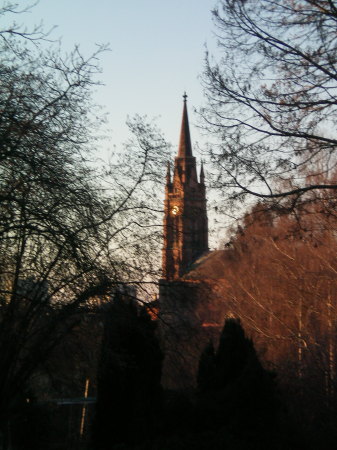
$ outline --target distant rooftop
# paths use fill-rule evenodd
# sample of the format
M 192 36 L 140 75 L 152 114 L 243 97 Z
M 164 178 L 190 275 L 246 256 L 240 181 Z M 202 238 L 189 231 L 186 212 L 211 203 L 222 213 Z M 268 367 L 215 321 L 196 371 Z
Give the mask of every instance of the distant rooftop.
M 226 270 L 232 258 L 232 252 L 229 248 L 229 250 L 217 250 L 208 252 L 204 254 L 199 258 L 195 262 L 191 267 L 188 273 L 186 273 L 183 277 L 184 280 L 196 279 L 201 280 L 213 280 L 226 279 Z

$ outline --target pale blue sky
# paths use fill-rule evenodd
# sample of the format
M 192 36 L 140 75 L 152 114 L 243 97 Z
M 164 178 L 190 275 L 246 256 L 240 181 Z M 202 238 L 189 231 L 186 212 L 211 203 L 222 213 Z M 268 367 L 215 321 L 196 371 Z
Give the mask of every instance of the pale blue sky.
M 104 105 L 109 113 L 109 123 L 112 131 L 111 142 L 118 144 L 126 138 L 125 119 L 137 113 L 153 118 L 158 118 L 157 123 L 169 141 L 176 146 L 178 139 L 182 107 L 182 96 L 184 89 L 188 93 L 192 138 L 195 142 L 201 138 L 192 123 L 196 122 L 192 108 L 202 105 L 202 90 L 198 76 L 202 73 L 205 43 L 211 48 L 216 47 L 210 10 L 214 7 L 216 0 L 77 0 L 40 0 L 39 4 L 33 8 L 31 12 L 18 18 L 21 22 L 29 25 L 43 21 L 45 29 L 57 24 L 57 28 L 53 33 L 54 38 L 61 37 L 64 50 L 70 50 L 74 44 L 79 44 L 83 53 L 89 55 L 95 48 L 95 43 L 109 43 L 112 50 L 101 57 L 102 72 L 101 79 L 106 86 L 99 88 L 96 97 L 98 103 Z M 28 0 L 22 0 L 22 4 L 28 4 Z

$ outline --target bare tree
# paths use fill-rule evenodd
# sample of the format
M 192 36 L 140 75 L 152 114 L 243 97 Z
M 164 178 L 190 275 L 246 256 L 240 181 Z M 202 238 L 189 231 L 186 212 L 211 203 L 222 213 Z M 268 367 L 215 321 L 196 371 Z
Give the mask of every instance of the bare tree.
M 0 293 L 0 406 L 1 412 L 0 425 L 4 430 L 6 421 L 22 395 L 29 379 L 59 341 L 75 324 L 78 307 L 94 297 L 108 295 L 117 284 L 150 282 L 156 268 L 154 250 L 159 235 L 155 220 L 159 213 L 155 185 L 164 166 L 168 148 L 160 133 L 150 124 L 138 117 L 128 123 L 133 137 L 120 155 L 114 155 L 108 165 L 98 168 L 93 151 L 102 122 L 90 95 L 98 72 L 97 60 L 104 47 L 100 47 L 95 54 L 85 59 L 77 47 L 70 55 L 63 57 L 59 50 L 41 46 L 41 41 L 49 38 L 38 28 L 30 32 L 13 25 L 0 32 Z M 7 4 L 0 10 L 0 18 L 19 11 L 18 6 Z M 145 195 L 145 185 L 152 187 L 153 195 Z
M 334 399 L 336 362 L 336 284 L 335 241 L 336 218 L 325 213 L 323 199 L 310 205 L 311 215 L 307 204 L 305 214 L 301 218 L 301 211 L 280 216 L 259 205 L 255 206 L 253 216 L 247 215 L 242 227 L 233 239 L 231 246 L 224 254 L 223 260 L 226 277 L 226 285 L 219 279 L 214 290 L 219 298 L 219 305 L 225 312 L 241 318 L 244 328 L 254 339 L 260 354 L 269 367 L 275 369 L 279 375 L 282 385 L 303 394 L 299 401 L 314 401 L 318 408 L 327 404 L 329 399 Z
M 337 9 L 333 0 L 284 0 L 280 1 L 264 0 L 257 2 L 253 0 L 220 0 L 212 13 L 217 31 L 218 45 L 221 56 L 217 62 L 207 53 L 203 81 L 207 103 L 201 111 L 205 127 L 217 137 L 210 147 L 210 156 L 217 169 L 215 184 L 233 199 L 242 198 L 249 194 L 267 199 L 282 200 L 286 195 L 296 199 L 307 191 L 321 189 L 336 189 L 337 183 L 331 172 L 336 164 L 335 150 L 337 141 L 334 131 L 337 119 L 336 98 L 336 76 L 337 47 L 336 35 Z M 321 170 L 325 175 L 325 182 L 314 183 L 305 177 L 321 160 Z

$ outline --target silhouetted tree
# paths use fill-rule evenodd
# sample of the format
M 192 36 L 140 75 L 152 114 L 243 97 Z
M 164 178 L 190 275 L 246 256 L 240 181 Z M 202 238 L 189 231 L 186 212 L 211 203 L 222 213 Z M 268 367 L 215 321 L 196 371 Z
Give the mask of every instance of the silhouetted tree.
M 117 443 L 126 443 L 141 442 L 152 437 L 156 434 L 156 430 L 161 401 L 161 372 L 162 354 L 155 333 L 155 324 L 147 313 L 145 308 L 138 305 L 130 299 L 117 295 L 112 303 L 105 306 L 105 325 L 100 367 L 98 378 L 97 412 L 94 427 L 94 447 L 100 449 L 110 448 Z
M 210 155 L 219 170 L 215 181 L 217 186 L 223 188 L 224 195 L 236 198 L 251 194 L 264 198 L 277 199 L 290 195 L 295 200 L 309 190 L 336 189 L 336 178 L 329 175 L 336 165 L 335 153 L 337 141 L 334 131 L 337 117 L 336 100 L 336 60 L 337 56 L 336 35 L 330 31 L 336 28 L 337 10 L 335 1 L 317 0 L 298 0 L 290 1 L 220 0 L 212 13 L 217 31 L 219 58 L 206 56 L 204 84 L 208 104 L 202 111 L 205 127 L 217 137 L 217 145 L 210 145 Z M 324 180 L 306 179 L 306 173 L 319 160 L 322 164 L 314 173 L 327 175 Z
M 160 231 L 151 227 L 158 215 L 157 201 L 154 208 L 152 203 L 158 190 L 152 187 L 158 181 L 161 164 L 166 160 L 164 141 L 154 128 L 139 118 L 128 123 L 133 137 L 122 154 L 113 156 L 104 167 L 99 167 L 94 154 L 105 118 L 99 114 L 91 96 L 93 87 L 97 85 L 98 59 L 104 46 L 89 58 L 85 58 L 77 47 L 68 55 L 63 55 L 60 47 L 46 42 L 47 36 L 41 28 L 22 32 L 17 25 L 11 25 L 11 14 L 20 13 L 19 3 L 4 2 L 0 9 L 0 17 L 6 24 L 0 32 L 0 228 L 0 425 L 7 429 L 6 422 L 25 391 L 33 375 L 59 342 L 75 323 L 69 317 L 77 314 L 79 306 L 96 296 L 105 296 L 118 282 L 141 281 L 149 274 L 155 274 L 155 251 Z M 149 182 L 153 189 L 144 188 Z
M 226 388 L 229 384 L 237 381 L 249 367 L 255 364 L 257 369 L 260 363 L 257 358 L 255 350 L 252 341 L 246 337 L 243 329 L 238 319 L 226 319 L 220 338 L 215 360 L 216 372 L 214 383 L 214 387 L 217 389 L 221 389 Z
M 239 432 L 244 441 L 250 434 L 257 441 L 263 442 L 264 425 L 271 429 L 275 425 L 279 407 L 273 375 L 263 368 L 256 354 L 252 341 L 246 337 L 243 329 L 238 319 L 227 319 L 224 325 L 216 354 L 212 353 L 212 349 L 209 345 L 205 350 L 200 361 L 198 380 L 204 380 L 201 376 L 204 370 L 207 374 L 213 371 L 212 378 L 206 378 L 207 382 L 200 386 L 200 393 L 197 408 L 197 420 L 200 426 L 214 431 L 221 430 L 224 435 L 231 433 L 235 436 Z
M 199 365 L 198 370 L 197 377 L 197 381 L 198 391 L 201 392 L 209 391 L 210 389 L 214 388 L 215 378 L 216 373 L 215 354 L 214 346 L 211 340 L 205 348 L 200 357 Z

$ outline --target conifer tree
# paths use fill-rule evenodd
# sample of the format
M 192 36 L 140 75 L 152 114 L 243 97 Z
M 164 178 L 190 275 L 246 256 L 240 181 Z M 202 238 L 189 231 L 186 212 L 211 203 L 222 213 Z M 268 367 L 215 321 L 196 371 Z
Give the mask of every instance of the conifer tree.
M 220 338 L 219 345 L 216 355 L 216 371 L 215 386 L 219 389 L 226 387 L 230 383 L 237 381 L 249 364 L 253 362 L 258 368 L 259 364 L 254 347 L 251 340 L 246 337 L 240 322 L 239 319 L 226 319 Z
M 225 433 L 235 433 L 240 432 L 240 436 L 252 435 L 257 440 L 262 438 L 263 426 L 268 425 L 271 431 L 276 423 L 277 412 L 279 407 L 273 374 L 263 368 L 256 353 L 252 340 L 246 337 L 239 319 L 226 319 L 220 338 L 218 348 L 214 356 L 214 349 L 209 344 L 205 349 L 200 359 L 198 378 L 198 385 L 200 394 L 197 412 L 198 416 L 199 426 L 214 430 L 221 430 Z
M 156 424 L 155 424 L 161 399 L 161 385 L 160 387 L 162 355 L 155 333 L 155 325 L 144 308 L 124 296 L 117 295 L 112 303 L 106 306 L 105 313 L 105 326 L 102 347 L 101 361 L 98 378 L 97 410 L 94 428 L 94 448 L 102 449 L 111 448 L 114 444 L 140 442 L 146 439 L 155 432 Z
M 215 351 L 214 346 L 212 341 L 210 341 L 202 353 L 200 358 L 197 377 L 197 384 L 199 392 L 206 392 L 214 388 L 215 374 Z

